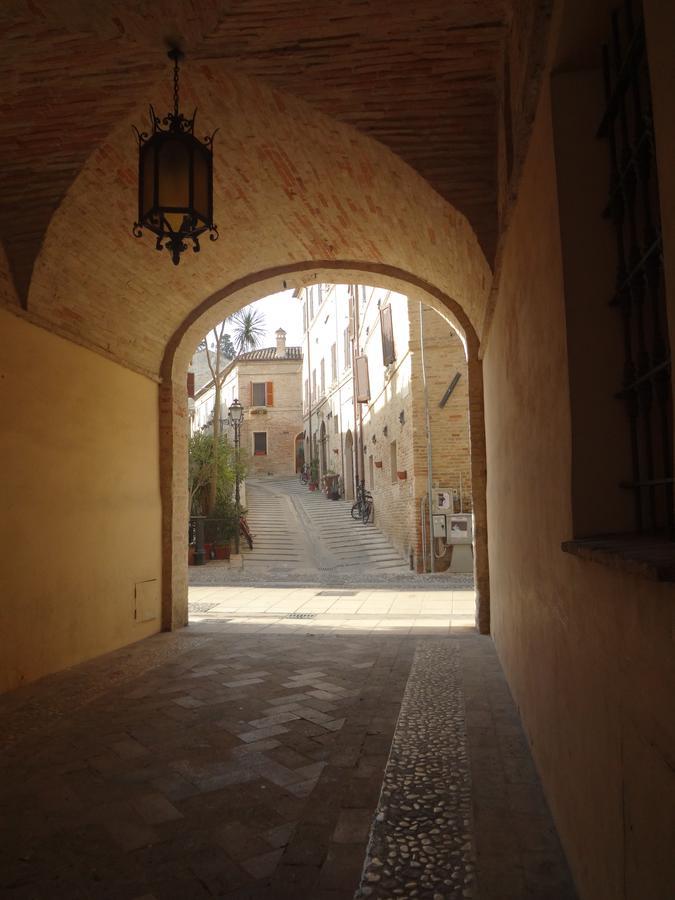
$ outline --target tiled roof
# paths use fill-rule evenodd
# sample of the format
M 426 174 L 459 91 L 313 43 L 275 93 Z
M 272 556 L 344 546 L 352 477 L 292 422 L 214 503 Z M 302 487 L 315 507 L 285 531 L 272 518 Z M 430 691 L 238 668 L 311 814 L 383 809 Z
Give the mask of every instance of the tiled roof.
M 273 347 L 263 348 L 245 352 L 236 356 L 233 362 L 236 363 L 240 361 L 253 360 L 302 360 L 302 348 L 297 346 L 286 347 L 286 355 L 282 357 L 277 357 L 277 348 Z

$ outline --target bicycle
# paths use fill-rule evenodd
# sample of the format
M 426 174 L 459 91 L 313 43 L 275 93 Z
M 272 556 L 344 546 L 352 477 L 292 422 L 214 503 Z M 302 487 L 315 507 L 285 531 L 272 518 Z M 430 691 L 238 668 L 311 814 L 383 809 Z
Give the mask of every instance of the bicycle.
M 351 516 L 356 520 L 360 519 L 367 525 L 374 513 L 374 504 L 372 494 L 366 490 L 362 482 L 356 486 L 357 501 L 352 505 L 351 512 Z
M 300 471 L 300 476 L 299 476 L 301 484 L 307 484 L 309 481 L 309 466 L 305 463 L 302 467 Z

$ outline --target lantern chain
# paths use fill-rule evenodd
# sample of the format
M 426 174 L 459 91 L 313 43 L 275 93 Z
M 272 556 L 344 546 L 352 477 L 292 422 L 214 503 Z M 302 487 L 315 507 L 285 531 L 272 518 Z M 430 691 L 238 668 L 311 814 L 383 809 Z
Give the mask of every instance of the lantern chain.
M 174 57 L 174 89 L 173 93 L 174 105 L 174 112 L 177 120 L 179 112 L 179 56 L 177 53 Z

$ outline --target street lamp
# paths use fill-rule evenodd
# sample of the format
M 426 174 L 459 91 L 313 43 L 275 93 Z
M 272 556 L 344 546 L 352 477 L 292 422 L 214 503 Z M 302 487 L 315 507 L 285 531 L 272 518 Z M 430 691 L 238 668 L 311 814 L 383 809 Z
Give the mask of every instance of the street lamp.
M 243 420 L 244 410 L 238 399 L 234 399 L 228 410 L 228 421 L 234 430 L 235 462 L 235 516 L 236 520 L 235 533 L 235 553 L 239 555 L 240 549 L 240 491 L 239 468 L 240 432 L 241 425 Z

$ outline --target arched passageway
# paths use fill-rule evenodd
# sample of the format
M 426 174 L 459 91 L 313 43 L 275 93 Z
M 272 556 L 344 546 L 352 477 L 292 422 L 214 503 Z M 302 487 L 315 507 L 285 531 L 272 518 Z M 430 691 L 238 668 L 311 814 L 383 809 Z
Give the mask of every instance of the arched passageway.
M 295 450 L 294 462 L 296 475 L 302 471 L 305 464 L 305 448 L 304 444 L 305 442 L 304 431 L 296 435 L 294 444 Z
M 163 556 L 163 622 L 166 629 L 178 627 L 187 621 L 187 532 L 185 526 L 187 518 L 186 482 L 185 375 L 192 352 L 203 334 L 216 323 L 249 302 L 271 293 L 282 283 L 288 288 L 317 283 L 365 283 L 397 291 L 419 299 L 443 315 L 462 337 L 466 347 L 468 366 L 469 417 L 475 529 L 474 553 L 477 623 L 483 633 L 489 632 L 489 577 L 487 551 L 485 434 L 483 416 L 482 365 L 478 357 L 479 343 L 474 329 L 464 311 L 455 300 L 413 274 L 390 266 L 337 260 L 299 263 L 269 272 L 259 272 L 223 288 L 199 305 L 188 317 L 169 343 L 162 368 L 160 437 L 162 444 L 163 546 L 171 549 Z M 314 426 L 315 434 L 314 453 L 321 459 L 321 426 Z
M 327 440 L 325 421 L 322 420 L 320 426 L 318 438 L 319 452 L 319 469 L 320 477 L 324 476 L 327 472 L 328 466 L 327 461 L 326 438 Z
M 178 627 L 186 622 L 185 506 L 185 431 L 184 376 L 193 347 L 210 326 L 251 300 L 313 280 L 369 283 L 419 295 L 450 318 L 466 336 L 472 392 L 472 445 L 478 468 L 473 480 L 477 497 L 485 480 L 481 366 L 477 353 L 492 276 L 478 241 L 466 218 L 389 150 L 302 102 L 214 62 L 191 70 L 186 100 L 198 100 L 201 127 L 222 136 L 216 145 L 215 204 L 221 239 L 186 257 L 177 268 L 147 240 L 136 240 L 121 227 L 81 230 L 80 223 L 97 207 L 96 198 L 107 196 L 119 223 L 135 221 L 135 149 L 128 127 L 144 117 L 140 107 L 118 125 L 86 163 L 50 224 L 33 272 L 25 316 L 159 384 L 160 486 L 154 497 L 152 515 L 161 518 L 161 583 L 163 628 Z M 475 507 L 480 627 L 488 629 L 487 602 L 488 590 L 485 516 Z M 158 107 L 171 103 L 165 84 L 152 96 Z M 146 435 L 149 423 L 141 423 L 136 436 Z M 83 279 L 81 260 L 87 260 L 87 278 Z M 127 518 L 136 515 L 129 502 Z

